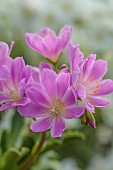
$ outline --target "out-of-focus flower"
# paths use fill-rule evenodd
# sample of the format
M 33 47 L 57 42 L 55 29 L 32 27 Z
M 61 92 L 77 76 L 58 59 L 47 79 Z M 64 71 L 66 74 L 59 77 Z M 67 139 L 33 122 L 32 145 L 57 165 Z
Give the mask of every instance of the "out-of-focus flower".
M 65 25 L 60 31 L 57 37 L 56 33 L 51 29 L 49 28 L 43 28 L 41 29 L 39 34 L 30 33 L 26 33 L 25 35 L 25 39 L 28 46 L 37 52 L 42 55 L 50 61 L 50 62 L 55 63 L 57 62 L 59 58 L 65 47 L 66 47 L 70 40 L 72 32 L 72 28 L 68 25 Z
M 61 137 L 62 134 L 65 128 L 65 119 L 71 119 L 79 117 L 84 113 L 84 109 L 80 106 L 75 105 L 77 101 L 72 91 L 72 89 L 70 85 L 70 77 L 69 73 L 66 73 L 62 72 L 57 75 L 52 69 L 47 68 L 43 68 L 40 74 L 41 78 L 41 80 L 40 78 L 41 83 L 35 83 L 35 85 L 33 81 L 33 86 L 27 89 L 26 94 L 26 96 L 32 101 L 25 106 L 19 106 L 18 109 L 19 113 L 23 116 L 35 118 L 39 118 L 31 124 L 31 130 L 35 132 L 42 132 L 47 130 L 51 128 L 51 135 L 54 137 Z
M 104 96 L 113 92 L 113 81 L 109 79 L 103 80 L 102 79 L 105 74 L 106 74 L 107 70 L 107 62 L 104 60 L 96 60 L 96 56 L 95 54 L 91 54 L 88 58 L 84 59 L 82 63 L 75 67 L 75 69 L 72 74 L 72 83 L 74 88 L 74 92 L 83 103 L 83 104 L 87 111 L 92 112 L 94 112 L 94 107 L 105 107 L 109 105 L 110 104 L 110 100 L 101 97 Z M 80 54 L 76 55 L 74 59 L 75 61 L 77 60 L 77 56 L 81 56 L 81 51 Z M 70 65 L 73 61 L 74 64 L 73 57 L 71 58 L 70 59 Z
M 16 106 L 23 105 L 25 105 L 30 101 L 29 98 L 28 98 L 24 96 L 25 92 L 27 86 L 30 81 L 31 77 L 31 67 L 29 66 L 25 66 L 25 65 L 24 61 L 22 57 L 18 57 L 12 61 L 9 68 L 7 65 L 2 65 L 0 68 L 0 106 L 0 111 L 6 110 L 12 108 Z M 8 60 L 9 62 L 9 57 Z

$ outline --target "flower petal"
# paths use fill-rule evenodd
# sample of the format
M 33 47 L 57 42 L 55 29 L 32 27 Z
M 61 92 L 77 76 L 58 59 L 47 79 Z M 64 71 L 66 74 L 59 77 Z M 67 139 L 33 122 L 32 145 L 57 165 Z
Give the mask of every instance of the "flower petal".
M 109 94 L 113 92 L 113 81 L 109 79 L 107 79 L 100 82 L 100 88 L 99 86 L 97 94 L 94 95 L 100 96 Z
M 42 117 L 46 115 L 47 115 L 48 109 L 45 105 L 37 104 L 31 101 L 31 102 L 24 106 L 18 106 L 18 111 L 20 114 L 21 115 L 26 117 L 33 118 L 42 116 Z
M 77 94 L 80 99 L 83 100 L 86 98 L 86 88 L 81 84 L 79 84 L 77 88 Z
M 80 51 L 79 46 L 80 45 L 76 44 L 69 43 L 67 47 L 67 51 L 70 64 L 71 72 L 72 74 L 73 70 L 74 72 L 77 66 L 78 65 L 79 65 L 82 60 L 83 60 L 84 56 L 82 52 Z
M 91 103 L 86 100 L 84 100 L 83 103 L 83 105 L 87 111 L 94 113 L 94 107 Z
M 42 74 L 42 83 L 45 88 L 46 92 L 48 93 L 51 98 L 55 97 L 54 96 L 55 88 L 55 80 L 57 76 L 57 75 L 53 70 L 47 69 L 43 69 Z
M 65 109 L 65 113 L 64 118 L 66 119 L 70 119 L 77 118 L 82 116 L 84 112 L 84 108 L 80 107 L 82 106 L 77 106 L 73 105 L 69 107 L 66 107 Z
M 95 61 L 95 62 L 93 66 L 91 71 L 90 76 L 92 80 L 96 80 L 100 79 L 106 74 L 107 70 L 107 61 L 103 60 L 99 60 Z
M 54 119 L 52 124 L 51 133 L 52 137 L 61 137 L 63 132 L 65 128 L 65 122 L 63 118 L 61 117 L 57 117 L 55 118 Z
M 50 104 L 51 100 L 50 96 L 48 95 L 44 89 L 40 86 L 39 87 L 39 88 L 32 87 L 27 89 L 26 94 L 27 97 L 31 99 L 30 100 L 34 102 L 35 103 L 40 104 L 38 103 L 42 104 L 46 105 L 46 106 Z
M 2 105 L 1 107 L 0 105 L 0 111 L 2 111 L 10 109 L 14 107 L 13 104 L 13 102 L 7 102 L 7 103 Z
M 61 39 L 63 43 L 63 47 L 64 49 L 69 42 L 71 38 L 72 32 L 72 27 L 69 25 L 65 25 L 60 31 L 58 35 Z
M 22 57 L 18 57 L 14 59 L 11 66 L 11 77 L 13 82 L 19 83 L 21 79 L 23 68 L 25 67 L 25 63 Z
M 56 97 L 56 98 L 60 98 L 61 99 L 66 92 L 68 88 L 70 85 L 70 75 L 67 73 L 62 73 L 58 74 L 58 75 L 55 82 L 55 89 L 56 95 L 55 93 Z
M 63 102 L 61 103 L 63 103 L 67 106 L 75 104 L 77 101 L 77 100 L 74 95 L 72 91 L 72 90 L 71 86 L 66 92 L 63 97 L 61 101 Z
M 38 37 L 38 34 L 30 33 L 26 33 L 25 36 L 25 40 L 28 46 L 31 48 L 35 51 L 39 53 L 39 54 L 43 54 L 43 48 L 42 43 L 42 39 L 39 35 Z
M 85 83 L 89 77 L 90 79 L 91 73 L 91 69 L 92 69 L 95 62 L 96 56 L 96 54 L 91 54 L 87 57 L 89 58 L 86 58 L 86 59 L 83 66 L 83 71 L 82 69 L 83 73 L 83 77 L 82 78 Z
M 48 116 L 48 117 L 41 118 L 35 121 L 31 124 L 30 129 L 34 132 L 42 132 L 48 130 L 52 125 L 53 117 L 52 116 Z
M 111 101 L 111 100 L 104 98 L 91 96 L 88 96 L 87 98 L 88 102 L 89 102 L 96 107 L 106 107 L 110 105 Z

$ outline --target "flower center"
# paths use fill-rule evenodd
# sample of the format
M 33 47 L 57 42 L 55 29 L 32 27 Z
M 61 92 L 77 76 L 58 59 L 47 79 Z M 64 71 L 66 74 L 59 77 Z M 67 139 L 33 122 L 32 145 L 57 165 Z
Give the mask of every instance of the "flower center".
M 59 116 L 64 113 L 64 104 L 62 103 L 61 102 L 59 99 L 54 99 L 52 103 L 50 108 L 51 108 L 49 112 L 51 113 L 49 114 L 55 114 L 53 115 Z

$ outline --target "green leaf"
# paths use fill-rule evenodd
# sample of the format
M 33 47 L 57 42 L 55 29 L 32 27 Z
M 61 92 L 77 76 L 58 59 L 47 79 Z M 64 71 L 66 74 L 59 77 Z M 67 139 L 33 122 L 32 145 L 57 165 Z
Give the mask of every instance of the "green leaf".
M 10 166 L 10 168 L 11 170 L 15 170 L 15 168 L 17 165 L 17 159 L 19 158 L 20 154 L 20 153 L 17 149 L 13 148 L 11 148 L 3 155 L 5 163 L 3 170 L 8 170 Z
M 10 141 L 9 146 L 18 146 L 19 140 L 19 135 L 21 131 L 21 130 L 23 127 L 24 122 L 24 118 L 18 114 L 20 113 L 17 112 L 17 110 L 15 110 L 15 113 L 12 119 L 11 133 L 11 137 L 9 143 Z

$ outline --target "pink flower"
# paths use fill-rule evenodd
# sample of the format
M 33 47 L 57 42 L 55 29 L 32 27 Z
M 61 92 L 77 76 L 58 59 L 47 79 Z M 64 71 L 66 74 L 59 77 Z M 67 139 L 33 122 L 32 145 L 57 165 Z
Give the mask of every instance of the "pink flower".
M 23 105 L 25 105 L 30 101 L 29 98 L 25 97 L 25 91 L 29 82 L 30 82 L 31 76 L 31 67 L 29 66 L 25 66 L 25 65 L 24 61 L 22 57 L 18 57 L 12 61 L 9 68 L 7 65 L 2 65 L 0 68 L 0 106 L 0 111 L 6 110 L 12 108 L 16 106 Z M 8 60 L 9 62 L 9 57 Z
M 113 81 L 109 79 L 103 80 L 102 79 L 105 74 L 106 74 L 107 70 L 107 62 L 104 60 L 96 60 L 96 56 L 95 54 L 91 54 L 88 58 L 86 58 L 78 68 L 77 66 L 75 70 L 72 74 L 72 83 L 75 90 L 74 91 L 74 92 L 82 102 L 87 111 L 92 112 L 94 112 L 94 107 L 106 107 L 110 104 L 110 100 L 102 97 L 113 92 Z
M 37 52 L 42 55 L 46 58 L 50 60 L 50 62 L 55 63 L 57 62 L 59 58 L 65 47 L 66 47 L 70 40 L 72 32 L 72 28 L 70 26 L 66 25 L 60 31 L 57 37 L 56 33 L 51 29 L 49 28 L 43 28 L 41 29 L 39 34 L 30 33 L 26 33 L 25 35 L 25 39 L 28 46 Z
M 78 106 L 75 105 L 77 101 L 76 100 L 74 95 L 73 94 L 72 89 L 70 85 L 70 77 L 69 73 L 65 73 L 63 72 L 58 74 L 58 75 L 51 69 L 47 68 L 43 68 L 41 72 L 40 73 L 40 83 L 31 83 L 31 87 L 26 91 L 26 96 L 32 101 L 25 106 L 19 106 L 18 109 L 19 112 L 22 116 L 34 118 L 38 118 L 37 120 L 32 123 L 30 129 L 34 132 L 42 132 L 47 130 L 51 128 L 51 135 L 54 137 L 61 137 L 66 125 L 65 124 L 65 119 L 71 119 L 79 117 L 83 114 L 84 110 L 82 107 Z

